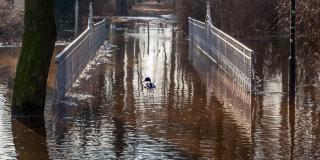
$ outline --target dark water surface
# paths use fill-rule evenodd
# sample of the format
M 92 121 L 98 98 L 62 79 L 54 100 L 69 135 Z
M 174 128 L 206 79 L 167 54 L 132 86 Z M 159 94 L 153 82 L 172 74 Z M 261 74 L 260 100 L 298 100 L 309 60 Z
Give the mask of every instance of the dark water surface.
M 58 105 L 53 105 L 54 77 L 55 68 L 52 64 L 49 82 L 45 122 L 41 120 L 32 120 L 33 126 L 15 120 L 11 122 L 9 101 L 12 88 L 12 82 L 18 55 L 18 48 L 0 48 L 0 159 L 139 159 L 320 159 L 320 131 L 319 86 L 300 80 L 296 98 L 288 101 L 287 93 L 287 39 L 260 40 L 245 42 L 256 51 L 257 56 L 256 67 L 258 75 L 262 80 L 261 85 L 262 93 L 258 96 L 252 97 L 241 90 L 195 47 L 183 36 L 177 33 L 174 26 L 160 20 L 151 20 L 150 25 L 150 36 L 144 22 L 133 21 L 117 26 L 118 30 L 113 30 L 108 37 L 110 43 L 119 47 L 109 50 L 102 49 L 68 94 L 68 100 Z M 151 76 L 157 86 L 156 90 L 151 91 L 144 88 L 142 82 L 146 76 Z M 308 70 L 304 70 L 305 75 L 309 77 Z M 300 71 L 306 66 L 298 66 Z M 42 146 L 37 148 L 33 146 Z

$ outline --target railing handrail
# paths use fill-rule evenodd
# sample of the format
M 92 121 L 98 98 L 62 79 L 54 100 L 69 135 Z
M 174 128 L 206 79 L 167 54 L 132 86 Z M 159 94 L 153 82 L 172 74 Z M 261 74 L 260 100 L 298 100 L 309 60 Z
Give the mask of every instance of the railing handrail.
M 205 23 L 201 21 L 191 18 L 193 17 L 188 17 L 190 23 L 190 21 L 191 21 L 199 23 L 203 25 L 204 26 L 199 26 L 203 28 L 205 27 Z
M 234 49 L 235 49 L 239 52 L 244 56 L 249 59 L 251 59 L 251 54 L 250 56 L 242 52 L 244 51 L 241 50 L 237 47 L 232 44 L 227 40 L 223 37 L 222 37 L 218 34 L 215 32 L 211 31 L 211 33 L 215 34 L 218 38 L 219 36 L 221 40 L 222 38 L 223 42 L 224 40 L 226 44 L 227 43 L 229 45 L 234 47 Z M 253 51 L 249 52 L 250 53 Z
M 212 23 L 210 18 L 206 18 L 206 22 L 202 22 L 198 20 L 188 17 L 189 23 L 189 30 L 191 39 L 195 40 L 195 45 L 203 51 L 204 51 L 207 56 L 211 58 L 233 78 L 242 86 L 252 93 L 252 84 L 254 84 L 254 78 L 255 76 L 253 63 L 254 51 L 228 34 L 215 27 Z
M 233 37 L 226 33 L 221 30 L 213 25 L 214 24 L 209 23 L 211 27 L 215 29 L 216 30 L 230 39 L 241 46 L 242 47 L 250 52 L 253 52 L 253 50 L 249 48 L 249 47 L 245 45 L 241 42 L 237 40 Z
M 77 47 L 75 47 L 81 45 L 84 40 L 85 42 L 85 35 L 86 37 L 88 36 L 89 28 L 88 28 L 73 41 L 60 53 L 55 57 L 55 61 L 57 65 L 58 64 L 63 63 L 66 59 L 67 58 L 70 56 Z M 77 44 L 79 45 L 76 45 Z
M 253 54 L 253 50 L 248 47 L 228 34 L 215 27 L 212 23 L 208 22 L 207 23 L 209 24 L 211 31 L 212 32 L 216 34 L 216 35 L 220 37 L 236 48 L 240 51 L 247 56 L 250 56 L 251 59 L 251 54 Z M 237 47 L 232 44 L 228 41 L 225 37 L 227 37 L 227 38 L 231 40 L 237 44 L 244 49 L 248 51 L 249 54 L 250 52 L 250 55 L 247 55 Z M 192 18 L 190 17 L 188 17 L 192 24 L 192 22 L 195 22 L 199 23 L 203 25 L 207 24 L 206 23 Z M 224 36 L 226 36 L 224 37 L 222 37 L 217 34 L 216 33 L 217 32 L 212 31 L 212 29 L 216 30 L 216 31 Z M 205 27 L 203 26 L 199 26 L 203 28 Z
M 106 21 L 107 20 L 103 20 L 95 24 L 94 25 L 95 29 L 97 29 L 99 27 L 104 26 L 104 24 Z
M 78 42 L 79 44 L 79 45 L 84 41 L 84 37 L 89 35 L 85 35 L 91 30 L 88 28 L 82 33 L 73 41 L 59 54 L 56 56 L 55 60 L 56 64 L 58 64 L 64 62 L 64 60 L 73 52 L 69 50 L 73 50 L 77 47 L 73 48 Z M 94 25 L 94 29 L 96 30 L 100 28 L 98 27 L 104 27 L 105 25 L 106 20 L 103 20 L 99 22 L 95 24 Z
M 95 24 L 93 22 L 93 18 L 92 3 L 90 3 L 90 15 L 88 21 L 88 26 L 86 30 L 82 33 L 72 42 L 59 54 L 55 58 L 55 63 L 57 64 L 56 83 L 56 97 L 58 101 L 63 100 L 67 91 L 72 87 L 72 85 L 78 78 L 88 63 L 96 54 L 100 46 L 104 43 L 106 36 L 106 22 L 107 21 L 103 20 Z

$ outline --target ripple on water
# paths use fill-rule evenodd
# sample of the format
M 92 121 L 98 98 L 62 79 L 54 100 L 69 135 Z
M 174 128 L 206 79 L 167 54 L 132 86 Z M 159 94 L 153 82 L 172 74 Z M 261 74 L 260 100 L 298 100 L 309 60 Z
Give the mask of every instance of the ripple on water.
M 0 82 L 0 135 L 1 139 L 0 148 L 0 159 L 16 159 L 16 154 L 14 145 L 13 140 L 12 128 L 11 123 L 11 112 L 9 106 L 8 101 L 6 97 L 6 93 L 8 92 L 8 88 L 2 84 Z

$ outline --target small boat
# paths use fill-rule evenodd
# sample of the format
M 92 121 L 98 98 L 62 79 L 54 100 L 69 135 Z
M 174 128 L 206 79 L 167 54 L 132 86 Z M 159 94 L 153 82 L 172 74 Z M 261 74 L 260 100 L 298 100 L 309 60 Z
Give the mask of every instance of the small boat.
M 156 87 L 156 85 L 152 82 L 150 77 L 146 77 L 144 81 L 145 83 L 144 87 L 150 89 L 155 89 Z

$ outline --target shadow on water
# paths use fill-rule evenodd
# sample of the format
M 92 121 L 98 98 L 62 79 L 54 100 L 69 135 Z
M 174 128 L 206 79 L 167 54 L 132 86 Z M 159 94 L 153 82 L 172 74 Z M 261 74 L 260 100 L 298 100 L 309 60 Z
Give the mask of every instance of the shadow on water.
M 214 157 L 218 159 L 224 159 L 228 156 L 230 158 L 234 156 L 226 154 L 225 155 L 225 151 L 228 150 L 227 152 L 232 153 L 236 152 L 236 146 L 243 145 L 243 150 L 240 150 L 240 155 L 236 155 L 245 159 L 250 159 L 251 150 L 252 148 L 241 143 L 238 144 L 237 140 L 238 138 L 247 140 L 247 143 L 252 143 L 251 137 L 252 127 L 252 121 L 254 118 L 254 110 L 252 103 L 251 94 L 237 85 L 237 84 L 230 76 L 226 74 L 224 70 L 218 65 L 206 56 L 197 46 L 193 45 L 192 41 L 189 41 L 189 58 L 191 61 L 193 67 L 199 76 L 201 80 L 201 82 L 205 84 L 206 88 L 207 107 L 218 107 L 217 105 L 213 106 L 211 102 L 212 99 L 216 99 L 221 106 L 221 111 L 212 115 L 223 118 L 221 119 L 216 119 L 217 127 L 215 127 L 218 131 L 217 139 L 218 145 L 214 147 L 217 147 L 217 151 Z M 230 124 L 225 124 L 225 118 L 234 122 Z M 226 141 L 230 141 L 230 144 L 226 143 Z M 231 129 L 227 126 L 230 125 Z M 232 145 L 232 141 L 234 142 Z
M 125 136 L 124 138 L 126 132 L 124 126 L 124 122 L 121 120 L 114 118 L 113 118 L 115 130 L 113 131 L 113 135 L 115 138 L 115 139 L 113 143 L 114 147 L 114 151 L 117 158 L 120 158 L 123 154 L 125 147 L 127 146 L 125 142 L 124 141 Z
M 14 77 L 16 66 L 18 60 L 20 49 L 19 45 L 12 47 L 6 47 L 0 48 L 0 104 L 1 124 L 0 131 L 1 137 L 5 139 L 0 146 L 0 147 L 3 152 L 0 152 L 0 159 L 33 159 L 37 159 L 41 160 L 45 159 L 49 159 L 48 153 L 45 120 L 44 118 L 11 118 L 11 112 L 10 99 L 12 92 Z M 52 99 L 51 95 L 54 85 L 53 86 L 54 78 L 54 73 L 55 67 L 51 67 L 50 69 L 47 92 L 48 94 L 48 100 L 47 104 L 50 104 Z M 56 49 L 58 51 L 62 49 L 58 45 Z
M 189 41 L 189 56 L 192 61 L 192 65 L 201 78 L 204 84 L 205 83 L 207 88 L 206 95 L 208 100 L 213 97 L 217 98 L 220 102 L 224 106 L 226 111 L 230 112 L 239 124 L 242 127 L 247 130 L 248 136 L 250 137 L 252 121 L 253 117 L 254 109 L 252 106 L 252 98 L 251 94 L 241 87 L 217 64 L 209 59 L 197 46 L 193 45 L 193 41 Z
M 18 159 L 23 160 L 33 159 L 36 160 L 42 160 L 49 159 L 48 155 L 48 151 L 46 137 L 46 130 L 44 118 L 13 118 L 12 121 L 12 126 L 13 140 L 15 147 Z
M 295 146 L 295 123 L 296 115 L 295 117 L 296 107 L 296 101 L 294 97 L 288 99 L 289 103 L 288 105 L 289 111 L 289 124 L 290 130 L 289 128 L 290 136 L 290 149 L 289 153 L 290 153 L 289 159 L 292 160 L 296 158 L 294 158 Z

